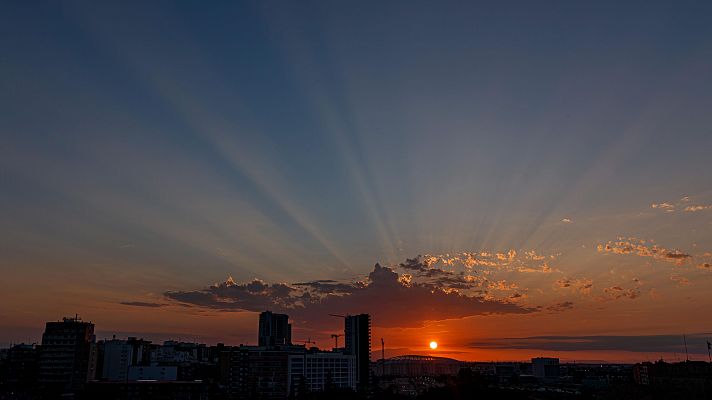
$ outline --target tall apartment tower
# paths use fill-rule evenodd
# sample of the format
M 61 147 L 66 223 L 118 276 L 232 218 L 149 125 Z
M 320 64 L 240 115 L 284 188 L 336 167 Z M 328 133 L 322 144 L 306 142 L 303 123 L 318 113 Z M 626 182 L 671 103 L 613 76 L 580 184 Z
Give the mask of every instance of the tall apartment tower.
M 258 345 L 263 346 L 291 345 L 291 324 L 288 323 L 289 317 L 285 314 L 277 314 L 269 311 L 265 311 L 260 314 L 259 322 Z
M 47 322 L 42 338 L 42 344 L 40 348 L 39 361 L 38 381 L 45 391 L 49 393 L 56 393 L 70 396 L 80 390 L 87 381 L 95 378 L 96 358 L 96 349 L 94 331 L 94 325 L 90 322 L 84 322 L 77 316 L 73 318 L 65 318 L 58 322 Z
M 345 319 L 345 353 L 356 357 L 356 382 L 358 387 L 363 388 L 368 387 L 370 380 L 370 358 L 371 348 L 370 341 L 371 337 L 370 318 L 370 314 L 361 314 L 357 315 L 348 315 Z

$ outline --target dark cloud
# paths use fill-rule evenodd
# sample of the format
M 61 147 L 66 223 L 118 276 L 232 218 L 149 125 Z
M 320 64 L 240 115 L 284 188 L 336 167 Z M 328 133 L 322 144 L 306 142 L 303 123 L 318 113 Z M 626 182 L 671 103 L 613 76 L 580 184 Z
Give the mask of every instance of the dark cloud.
M 148 302 L 134 301 L 128 301 L 124 302 L 120 302 L 120 304 L 130 306 L 142 307 L 155 308 L 165 306 L 165 304 Z
M 184 303 L 215 309 L 230 310 L 246 310 L 253 311 L 265 308 L 265 304 L 275 307 L 289 307 L 294 305 L 297 297 L 293 296 L 296 289 L 283 283 L 267 284 L 257 279 L 247 283 L 236 283 L 231 277 L 224 282 L 213 285 L 203 290 L 191 291 L 170 291 L 163 294 L 169 298 Z
M 357 288 L 357 284 L 353 283 L 340 283 L 336 281 L 330 280 L 318 280 L 316 281 L 304 282 L 296 283 L 292 284 L 292 286 L 304 288 L 315 292 L 321 294 L 339 294 L 337 293 L 346 294 L 351 293 L 356 286 Z
M 551 311 L 555 311 L 558 312 L 573 309 L 574 305 L 574 303 L 570 301 L 564 301 L 566 302 L 561 302 L 548 307 L 547 306 L 547 310 Z
M 685 348 L 682 335 L 642 335 L 640 336 L 541 336 L 510 338 L 489 338 L 475 341 L 469 344 L 470 348 L 485 349 L 532 349 L 550 351 L 618 351 L 648 352 L 657 354 L 661 352 L 684 352 Z M 692 353 L 706 353 L 706 338 L 709 334 L 700 333 L 698 334 L 687 335 L 688 350 Z
M 230 279 L 226 282 L 195 291 L 170 291 L 165 293 L 165 297 L 179 302 L 218 310 L 233 311 L 241 310 L 258 312 L 268 309 L 289 314 L 297 322 L 319 323 L 333 320 L 328 314 L 344 314 L 367 313 L 372 314 L 374 325 L 388 327 L 421 326 L 424 321 L 449 319 L 490 314 L 522 314 L 537 311 L 510 302 L 464 293 L 454 288 L 457 284 L 465 286 L 470 281 L 462 274 L 442 273 L 433 281 L 417 282 L 389 268 L 376 264 L 367 281 L 347 284 L 327 280 L 291 284 L 268 284 L 257 280 L 247 283 L 237 283 Z
M 641 293 L 640 288 L 625 288 L 618 286 L 611 287 L 603 288 L 603 296 L 599 297 L 599 300 L 603 301 L 610 300 L 617 300 L 622 298 L 635 299 L 639 297 Z
M 593 280 L 589 279 L 562 278 L 555 281 L 554 283 L 556 287 L 564 289 L 570 289 L 578 292 L 582 294 L 589 294 L 593 286 Z

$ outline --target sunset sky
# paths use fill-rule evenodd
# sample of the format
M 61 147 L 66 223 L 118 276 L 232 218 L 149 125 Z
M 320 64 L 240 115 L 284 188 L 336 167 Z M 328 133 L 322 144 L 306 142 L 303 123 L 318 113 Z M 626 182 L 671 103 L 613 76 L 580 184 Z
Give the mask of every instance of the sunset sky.
M 684 358 L 683 333 L 692 359 L 707 359 L 706 341 L 712 338 L 712 46 L 712 2 L 355 1 L 167 2 L 49 2 L 3 1 L 0 6 L 0 346 L 40 340 L 44 322 L 77 313 L 96 324 L 98 338 L 133 335 L 149 338 L 255 344 L 258 312 L 268 309 L 292 316 L 295 340 L 315 339 L 324 349 L 334 345 L 329 335 L 342 329 L 342 321 L 327 314 L 371 313 L 374 348 L 383 336 L 387 354 L 432 354 L 466 360 L 518 360 L 541 355 L 571 360 L 633 361 Z

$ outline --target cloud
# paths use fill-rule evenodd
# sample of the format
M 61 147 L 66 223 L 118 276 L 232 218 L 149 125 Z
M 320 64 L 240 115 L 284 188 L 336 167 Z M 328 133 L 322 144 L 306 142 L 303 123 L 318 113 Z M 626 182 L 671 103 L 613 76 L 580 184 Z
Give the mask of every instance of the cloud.
M 151 302 L 131 301 L 128 301 L 124 302 L 120 302 L 119 304 L 130 306 L 140 307 L 155 308 L 162 307 L 166 305 L 167 304 L 155 303 Z
M 539 336 L 512 338 L 490 338 L 480 339 L 469 344 L 469 347 L 479 349 L 532 349 L 550 351 L 623 351 L 659 353 L 685 352 L 685 346 L 681 335 L 641 335 L 639 336 Z M 687 335 L 687 343 L 704 343 L 709 334 L 702 333 Z M 699 345 L 697 353 L 707 353 Z
M 692 200 L 687 196 L 681 198 L 678 202 L 672 203 L 665 202 L 661 203 L 653 203 L 650 208 L 663 210 L 666 212 L 676 212 L 681 210 L 685 212 L 697 212 L 712 209 L 712 205 L 691 205 L 687 204 Z
M 710 262 L 704 262 L 706 263 L 701 263 L 697 265 L 698 270 L 699 269 L 708 270 L 712 270 L 712 264 L 708 263 Z
M 568 310 L 573 309 L 574 305 L 574 303 L 570 301 L 564 301 L 566 302 L 561 302 L 547 307 L 547 310 L 552 311 L 559 312 Z
M 225 282 L 192 291 L 169 291 L 164 294 L 168 299 L 201 307 L 225 311 L 258 311 L 270 310 L 287 313 L 298 323 L 317 323 L 331 321 L 329 314 L 344 314 L 367 313 L 372 315 L 374 325 L 388 327 L 422 326 L 424 321 L 460 318 L 478 315 L 499 314 L 523 314 L 533 312 L 537 309 L 524 307 L 503 299 L 495 299 L 490 296 L 471 294 L 466 291 L 482 284 L 482 280 L 468 278 L 465 274 L 429 267 L 433 263 L 407 260 L 405 269 L 414 272 L 408 280 L 393 269 L 376 264 L 366 281 L 348 283 L 324 280 L 287 285 L 283 283 L 268 284 L 256 279 L 246 283 L 237 283 L 230 278 Z
M 593 286 L 593 281 L 590 279 L 584 278 L 586 279 L 561 278 L 554 282 L 555 286 L 559 288 L 568 288 L 578 292 L 581 294 L 590 294 L 591 290 Z
M 684 208 L 684 211 L 687 212 L 696 212 L 701 211 L 708 210 L 712 209 L 712 205 L 697 205 L 693 206 L 688 206 Z
M 597 247 L 598 252 L 607 253 L 627 255 L 635 255 L 643 257 L 650 257 L 681 265 L 690 260 L 693 256 L 675 249 L 672 250 L 661 247 L 656 244 L 650 246 L 646 241 L 630 237 L 632 238 L 621 238 L 617 241 L 610 241 L 604 245 L 600 244 Z
M 544 260 L 555 260 L 558 255 L 552 254 L 547 256 L 537 254 L 535 250 L 519 252 L 513 248 L 505 251 L 491 252 L 492 251 L 465 252 L 456 254 L 432 255 L 420 255 L 412 259 L 408 259 L 403 263 L 399 264 L 398 268 L 417 274 L 434 269 L 450 271 L 460 269 L 470 270 L 476 268 L 500 271 L 527 272 L 539 272 L 548 273 L 553 271 Z
M 631 299 L 635 299 L 639 297 L 641 293 L 639 288 L 624 288 L 620 286 L 613 286 L 611 287 L 607 287 L 603 289 L 603 296 L 599 296 L 598 299 L 600 301 L 605 301 L 616 300 L 624 298 Z
M 527 273 L 550 273 L 555 271 L 550 267 L 549 266 L 547 262 L 543 262 L 543 263 L 537 266 L 532 267 L 526 266 L 520 266 L 517 270 L 518 272 Z
M 564 223 L 572 223 L 573 221 L 569 218 L 563 218 L 561 221 Z

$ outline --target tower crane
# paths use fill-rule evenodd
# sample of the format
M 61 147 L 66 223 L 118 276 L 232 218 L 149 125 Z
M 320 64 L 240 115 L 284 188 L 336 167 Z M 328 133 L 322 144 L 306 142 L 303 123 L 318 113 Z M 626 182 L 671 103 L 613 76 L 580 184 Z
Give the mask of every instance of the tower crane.
M 334 338 L 335 342 L 334 350 L 338 348 L 338 338 L 344 335 L 342 334 L 331 334 L 331 337 Z

